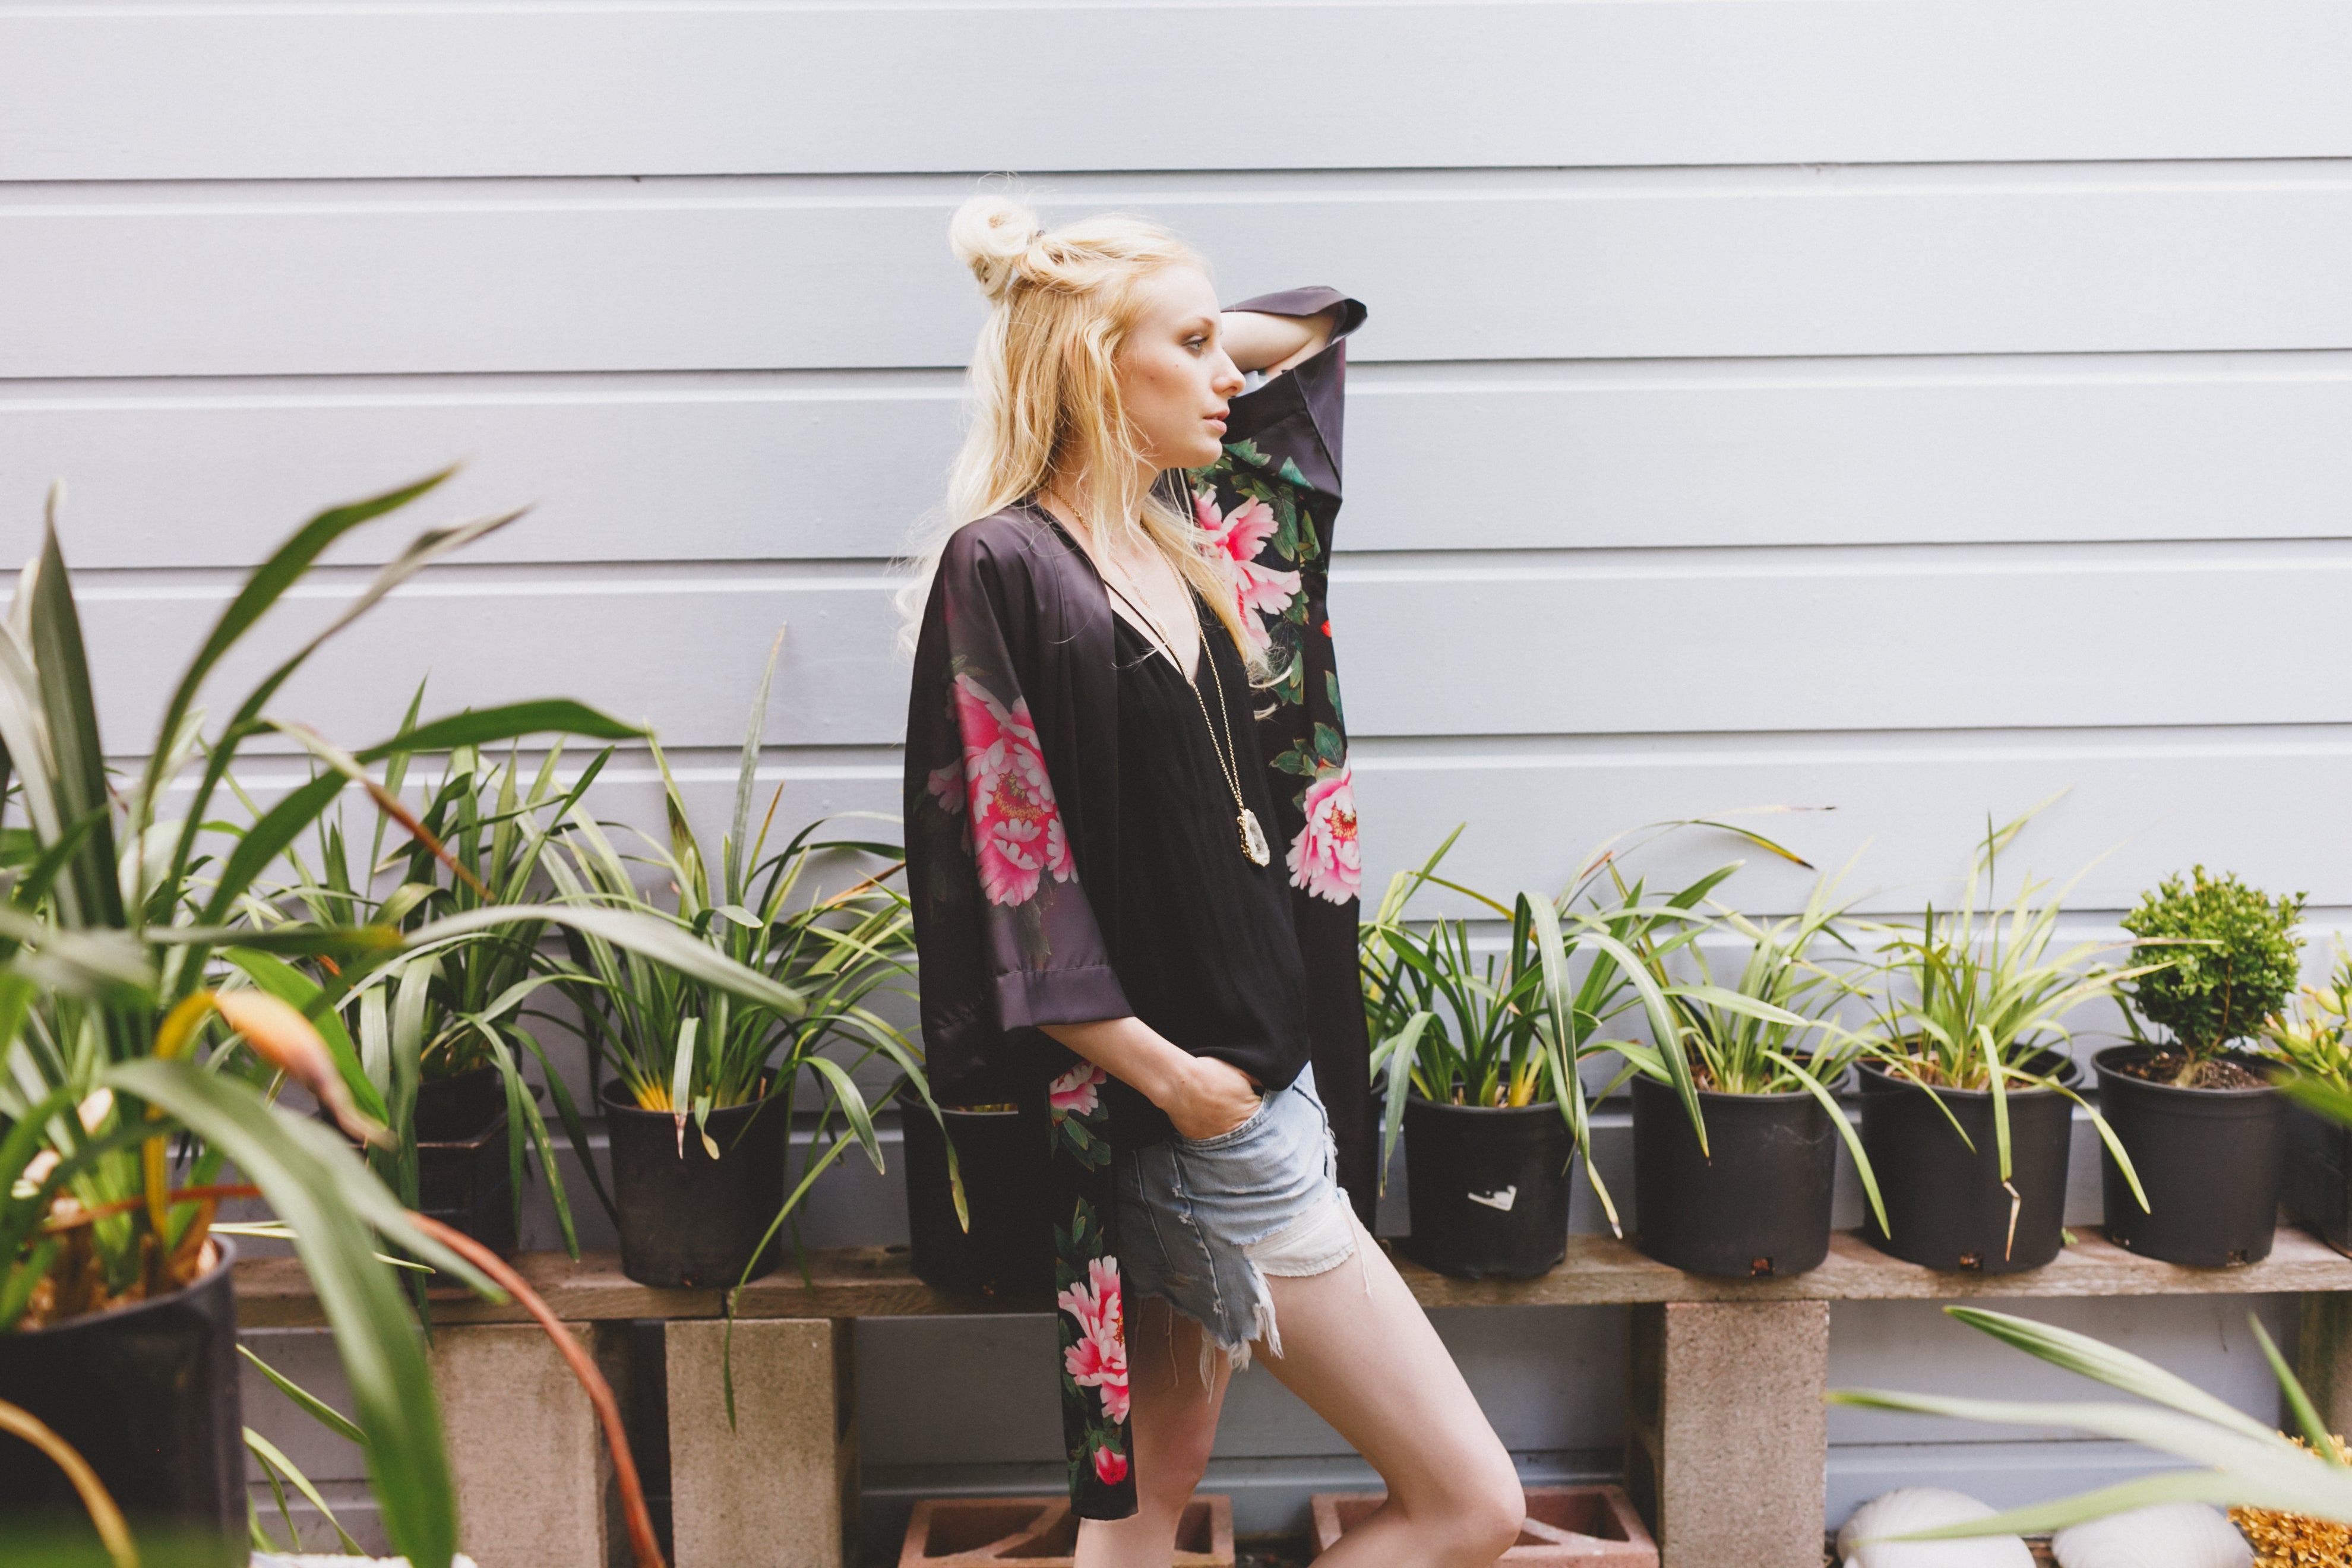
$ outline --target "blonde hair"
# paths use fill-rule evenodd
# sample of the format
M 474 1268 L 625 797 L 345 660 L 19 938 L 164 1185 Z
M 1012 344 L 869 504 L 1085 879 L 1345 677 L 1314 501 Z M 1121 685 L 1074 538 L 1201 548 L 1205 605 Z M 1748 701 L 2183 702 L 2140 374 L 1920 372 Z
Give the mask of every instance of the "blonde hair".
M 917 550 L 918 577 L 898 595 L 909 647 L 946 540 L 958 527 L 1055 486 L 1062 500 L 1082 508 L 1092 546 L 1113 555 L 1145 546 L 1158 551 L 1210 605 L 1258 676 L 1237 595 L 1224 570 L 1208 555 L 1187 496 L 1181 506 L 1146 475 L 1143 437 L 1124 409 L 1117 362 L 1143 310 L 1139 284 L 1171 266 L 1207 267 L 1200 257 L 1168 231 L 1135 217 L 1104 215 L 1044 232 L 1030 208 L 1004 195 L 988 192 L 965 201 L 950 222 L 950 244 L 978 281 L 991 306 L 968 370 L 971 424 L 949 479 L 947 511 Z

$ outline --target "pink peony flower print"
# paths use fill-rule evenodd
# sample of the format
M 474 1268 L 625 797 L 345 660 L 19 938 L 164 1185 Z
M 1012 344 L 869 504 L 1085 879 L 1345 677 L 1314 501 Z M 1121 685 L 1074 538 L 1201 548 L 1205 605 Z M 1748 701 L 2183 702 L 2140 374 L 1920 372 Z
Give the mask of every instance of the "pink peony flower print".
M 1016 907 L 1034 896 L 1045 875 L 1065 883 L 1074 876 L 1074 863 L 1025 699 L 1017 699 L 1009 710 L 968 674 L 961 674 L 955 684 L 956 710 L 964 749 L 963 769 L 971 811 L 971 836 L 983 890 L 992 903 Z
M 1261 566 L 1256 560 L 1276 531 L 1276 521 L 1269 505 L 1255 499 L 1235 507 L 1230 514 L 1220 513 L 1213 490 L 1203 489 L 1193 495 L 1196 521 L 1207 535 L 1212 555 L 1228 573 L 1244 625 L 1252 634 L 1253 653 L 1264 653 L 1271 639 L 1264 628 L 1265 619 L 1280 617 L 1301 591 L 1300 574 Z
M 1079 1386 L 1099 1389 L 1107 1419 L 1116 1423 L 1129 1419 L 1129 1400 L 1121 1293 L 1117 1258 L 1106 1257 L 1089 1261 L 1089 1280 L 1058 1293 L 1056 1306 L 1077 1320 L 1082 1335 L 1065 1353 L 1066 1370 Z
M 1049 1087 L 1049 1098 L 1052 1112 L 1056 1119 L 1074 1114 L 1082 1117 L 1094 1115 L 1098 1107 L 1097 1087 L 1108 1081 L 1108 1074 L 1093 1063 L 1082 1060 L 1053 1081 Z
M 1105 1485 L 1115 1486 L 1125 1479 L 1129 1470 L 1129 1462 L 1125 1457 L 1108 1447 L 1097 1447 L 1094 1452 L 1094 1467 L 1098 1479 Z
M 1343 764 L 1337 772 L 1317 777 L 1304 795 L 1305 823 L 1288 850 L 1287 862 L 1293 886 L 1335 903 L 1343 903 L 1360 895 L 1361 878 L 1357 812 L 1353 797 L 1351 764 Z

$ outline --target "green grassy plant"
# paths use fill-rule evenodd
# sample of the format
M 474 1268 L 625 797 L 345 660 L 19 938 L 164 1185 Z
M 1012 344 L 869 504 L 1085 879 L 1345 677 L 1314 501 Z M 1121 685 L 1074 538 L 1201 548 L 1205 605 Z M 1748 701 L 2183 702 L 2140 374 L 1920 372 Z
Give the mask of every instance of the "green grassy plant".
M 1922 1088 L 1990 1091 L 2003 1185 L 2013 1175 L 2007 1095 L 2019 1089 L 2059 1093 L 2084 1109 L 2145 1208 L 2147 1201 L 2128 1155 L 2097 1109 L 2036 1060 L 2073 1041 L 2063 1016 L 2081 1005 L 2115 994 L 2118 985 L 2158 966 L 2116 969 L 2095 962 L 2098 954 L 2126 944 L 2089 941 L 2053 952 L 2066 886 L 2054 889 L 2027 877 L 2007 903 L 1994 903 L 1998 858 L 2042 807 L 2039 805 L 2003 826 L 1989 828 L 1973 858 L 1965 892 L 1958 910 L 1927 908 L 1919 925 L 1881 924 L 1884 986 L 1878 998 L 1867 1051 L 1888 1074 Z M 1966 1143 L 1967 1136 L 1947 1108 L 1946 1116 Z
M 1706 929 L 1744 937 L 1748 948 L 1738 973 L 1727 984 L 1717 983 L 1706 959 L 1701 931 L 1674 942 L 1696 981 L 1680 981 L 1664 946 L 1643 931 L 1633 942 L 1670 1008 L 1684 1067 L 1698 1089 L 1730 1094 L 1809 1093 L 1826 1109 L 1853 1159 L 1867 1198 L 1885 1227 L 1885 1218 L 1874 1172 L 1854 1127 L 1832 1092 L 1864 1044 L 1837 1021 L 1842 1005 L 1864 994 L 1852 976 L 1860 961 L 1842 925 L 1848 907 L 1835 902 L 1836 882 L 1826 877 L 1816 880 L 1801 913 L 1764 925 L 1719 902 L 1708 900 L 1717 914 Z M 1654 1081 L 1674 1083 L 1664 1049 L 1656 1039 L 1648 1046 L 1623 1044 L 1620 1053 Z M 1698 1101 L 1685 1103 L 1704 1149 L 1706 1131 Z M 1824 955 L 1823 949 L 1843 950 L 1844 961 Z
M 79 608 L 51 515 L 39 554 L 25 572 L 0 634 L 0 769 L 16 824 L 0 836 L 10 876 L 0 890 L 0 1332 L 178 1288 L 200 1272 L 227 1163 L 261 1194 L 290 1234 L 341 1353 L 386 1535 L 415 1568 L 446 1568 L 456 1543 L 454 1496 L 424 1348 L 376 1237 L 478 1291 L 499 1294 L 467 1260 L 410 1224 L 408 1211 L 352 1152 L 345 1134 L 383 1142 L 394 1094 L 415 1079 L 363 1058 L 333 1015 L 370 974 L 451 938 L 537 921 L 595 931 L 600 940 L 654 953 L 758 1005 L 797 1006 L 789 990 L 628 911 L 525 905 L 459 910 L 415 926 L 256 918 L 257 882 L 348 786 L 364 788 L 395 821 L 410 816 L 367 771 L 398 752 L 443 753 L 552 731 L 622 740 L 635 730 L 561 699 L 517 703 L 404 726 L 395 741 L 349 752 L 270 707 L 317 651 L 418 571 L 509 521 L 511 515 L 419 533 L 325 625 L 274 665 L 209 733 L 195 698 L 209 678 L 330 546 L 356 528 L 422 498 L 444 475 L 401 489 L 319 514 L 264 561 L 232 596 L 174 687 L 139 777 L 117 788 L 109 779 Z M 245 743 L 269 733 L 297 741 L 321 767 L 241 829 L 223 825 L 215 805 Z M 270 1100 L 290 1077 L 331 1106 L 345 1131 L 277 1110 Z M 287 961 L 319 961 L 331 979 L 321 987 Z M 166 1146 L 177 1139 L 189 1152 L 176 1173 Z
M 772 1096 L 783 1116 L 794 1113 L 803 1077 L 814 1080 L 818 1126 L 804 1167 L 778 1219 L 790 1214 L 820 1173 L 855 1141 L 880 1170 L 882 1152 L 856 1070 L 878 1058 L 929 1107 L 919 1051 L 873 1005 L 888 993 L 912 995 L 911 916 L 904 895 L 890 883 L 904 863 L 894 845 L 815 837 L 824 822 L 804 827 L 771 856 L 765 844 L 782 788 L 779 786 L 754 829 L 755 776 L 776 653 L 772 652 L 752 707 L 738 773 L 730 827 L 714 862 L 698 837 L 667 762 L 656 746 L 668 826 L 667 843 L 646 839 L 643 855 L 624 857 L 602 824 L 577 804 L 546 866 L 567 905 L 631 912 L 668 924 L 678 939 L 770 979 L 793 997 L 789 1008 L 755 1004 L 580 930 L 568 932 L 569 955 L 558 981 L 577 1007 L 597 1082 L 610 1075 L 640 1108 L 671 1112 L 682 1132 L 689 1117 L 716 1158 L 720 1154 L 704 1127 L 709 1111 Z M 814 885 L 823 868 L 861 857 L 868 868 L 829 895 Z M 635 867 L 649 868 L 671 892 L 668 901 L 641 892 Z
M 2352 1097 L 2352 1040 L 2347 1040 L 2347 1026 L 2352 1026 L 2352 951 L 2337 942 L 2333 968 L 2325 984 L 2300 988 L 2292 1015 L 2283 1009 L 2266 1018 L 2260 1032 L 2269 1052 L 2301 1076 L 2325 1085 L 2344 1095 Z
M 1642 1067 L 1643 1051 L 1637 1042 L 1603 1037 L 1623 1016 L 1637 1011 L 1647 1017 L 1654 1038 L 1675 1038 L 1679 1025 L 1672 1005 L 1691 988 L 1658 974 L 1657 965 L 1696 939 L 1707 923 L 1698 905 L 1739 863 L 1724 866 L 1670 895 L 1654 896 L 1641 879 L 1628 883 L 1620 873 L 1622 858 L 1657 837 L 1690 826 L 1721 828 L 1802 866 L 1803 862 L 1768 838 L 1719 823 L 1692 820 L 1648 825 L 1649 839 L 1622 850 L 1622 833 L 1599 845 L 1557 898 L 1519 893 L 1509 905 L 1439 875 L 1437 868 L 1463 830 L 1457 827 L 1421 868 L 1394 875 L 1374 915 L 1360 926 L 1360 973 L 1372 1047 L 1371 1073 L 1383 1090 L 1382 1171 L 1393 1155 L 1409 1092 L 1445 1103 L 1493 1106 L 1557 1103 L 1585 1161 L 1587 1174 L 1613 1228 L 1619 1228 L 1612 1198 L 1591 1162 L 1588 1099 L 1578 1064 L 1602 1052 L 1621 1052 Z M 1431 885 L 1459 893 L 1509 922 L 1503 952 L 1479 957 L 1463 921 L 1412 923 L 1404 913 L 1412 897 Z M 1688 1061 L 1649 1054 L 1646 1061 L 1675 1087 L 1696 1122 L 1701 1117 Z

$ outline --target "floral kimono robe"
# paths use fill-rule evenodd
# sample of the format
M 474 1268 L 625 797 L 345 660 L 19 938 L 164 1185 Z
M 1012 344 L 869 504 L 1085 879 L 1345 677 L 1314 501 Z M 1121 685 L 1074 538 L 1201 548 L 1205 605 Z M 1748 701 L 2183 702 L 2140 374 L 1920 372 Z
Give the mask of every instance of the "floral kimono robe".
M 1131 1014 L 1109 960 L 1118 826 L 1117 686 L 1110 601 L 1089 561 L 1042 510 L 1018 505 L 961 528 L 944 551 L 918 638 L 908 715 L 905 806 L 909 884 L 920 963 L 921 1020 L 931 1084 L 942 1103 L 1013 1102 L 1036 1117 L 1049 1138 L 1065 1438 L 1074 1507 L 1082 1517 L 1125 1518 L 1135 1510 L 1111 1121 L 1099 1070 L 1053 1042 L 1037 1026 L 1116 1018 Z M 1223 458 L 1186 479 L 1198 521 L 1231 563 L 1234 588 L 1277 678 L 1259 745 L 1278 777 L 1270 841 L 1286 847 L 1307 982 L 1315 1079 L 1338 1131 L 1341 1179 L 1368 1216 L 1372 1131 L 1354 941 L 1359 867 L 1355 817 L 1325 598 L 1331 520 L 1339 506 L 1345 335 L 1362 321 L 1364 308 L 1329 289 L 1309 289 L 1255 299 L 1234 308 L 1299 316 L 1339 307 L 1334 342 L 1307 363 L 1233 400 Z

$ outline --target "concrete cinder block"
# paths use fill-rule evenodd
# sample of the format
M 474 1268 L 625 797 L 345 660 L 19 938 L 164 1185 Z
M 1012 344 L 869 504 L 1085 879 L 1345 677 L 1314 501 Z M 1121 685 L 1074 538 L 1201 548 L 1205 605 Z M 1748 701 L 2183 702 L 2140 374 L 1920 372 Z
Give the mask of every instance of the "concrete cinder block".
M 1822 1395 L 1827 1378 L 1829 1308 L 1825 1301 L 1649 1304 L 1633 1312 L 1626 1460 L 1628 1490 L 1654 1528 L 1667 1568 L 1820 1568 L 1824 1526 L 1827 1427 Z
M 856 1560 L 852 1533 L 856 1514 L 857 1458 L 850 1322 L 818 1320 L 739 1321 L 733 1327 L 732 1360 L 737 1423 L 729 1426 L 722 1378 L 723 1321 L 671 1321 L 666 1331 L 673 1540 L 677 1568 L 841 1568 Z
M 606 1562 L 604 1492 L 610 1467 L 592 1405 L 558 1349 L 537 1324 L 442 1324 L 432 1337 L 431 1367 L 443 1413 L 458 1508 L 460 1543 L 476 1561 L 499 1568 L 580 1568 Z M 593 1351 L 593 1329 L 578 1323 L 568 1327 Z

